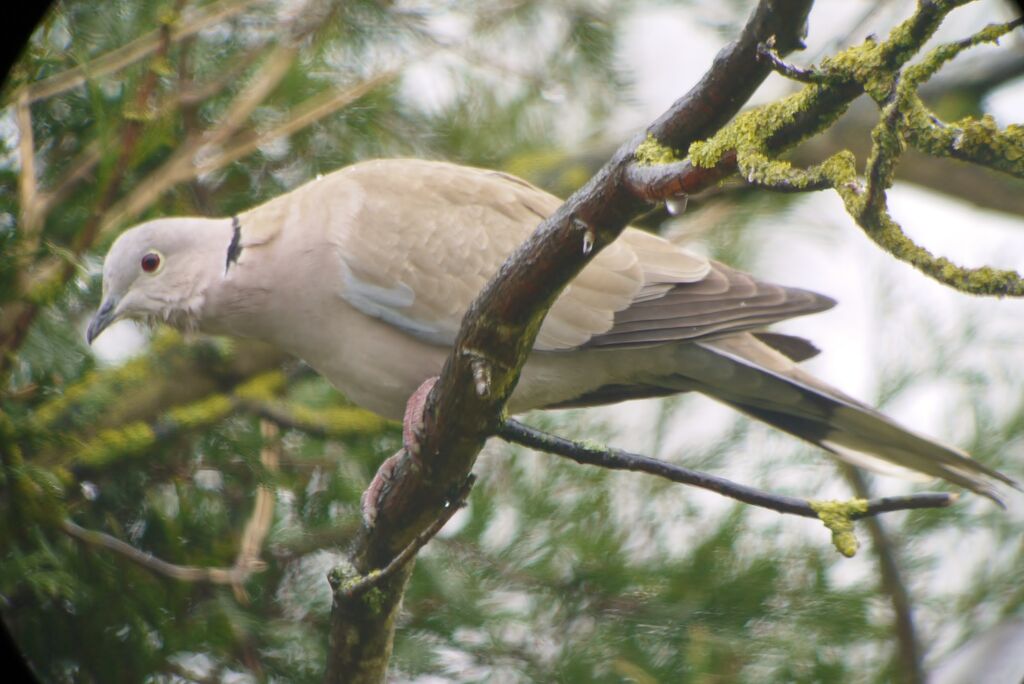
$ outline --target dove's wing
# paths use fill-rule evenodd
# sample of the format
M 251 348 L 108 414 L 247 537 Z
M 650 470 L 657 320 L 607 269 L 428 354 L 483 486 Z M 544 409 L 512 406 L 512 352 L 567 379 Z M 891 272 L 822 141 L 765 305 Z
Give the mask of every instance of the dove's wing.
M 346 203 L 351 214 L 338 218 L 334 236 L 343 266 L 343 297 L 355 308 L 435 344 L 451 344 L 469 304 L 509 256 L 562 201 L 522 180 L 498 172 L 418 160 L 379 160 L 348 167 L 335 180 L 361 188 L 356 200 Z M 685 250 L 657 236 L 631 228 L 599 254 L 561 294 L 544 321 L 534 348 L 549 351 L 591 346 L 638 346 L 696 338 L 761 327 L 781 319 L 828 308 L 832 300 L 806 291 L 767 284 Z

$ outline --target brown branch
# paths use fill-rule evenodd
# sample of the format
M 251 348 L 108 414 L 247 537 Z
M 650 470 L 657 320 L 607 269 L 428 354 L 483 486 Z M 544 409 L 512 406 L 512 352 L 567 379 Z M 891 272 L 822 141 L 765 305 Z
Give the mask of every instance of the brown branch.
M 801 68 L 784 61 L 775 49 L 774 37 L 758 45 L 758 53 L 761 58 L 767 60 L 774 71 L 791 80 L 806 84 L 823 84 L 829 81 L 829 77 L 814 69 L 807 69 Z
M 678 483 L 706 489 L 747 504 L 786 514 L 809 518 L 819 518 L 819 513 L 806 499 L 775 494 L 737 483 L 724 478 L 638 454 L 612 448 L 599 448 L 545 433 L 513 420 L 507 420 L 497 434 L 505 440 L 551 454 L 568 458 L 578 463 L 616 470 L 626 470 L 650 474 Z M 953 493 L 924 493 L 914 495 L 882 498 L 868 501 L 864 512 L 850 514 L 851 519 L 867 518 L 889 512 L 928 508 L 942 508 L 950 506 L 957 498 Z
M 736 156 L 734 152 L 726 154 L 715 167 L 709 168 L 694 166 L 689 160 L 655 165 L 629 164 L 623 174 L 623 183 L 635 196 L 651 203 L 656 203 L 676 197 L 691 195 L 706 189 L 731 176 L 736 171 Z
M 518 249 L 473 303 L 463 322 L 453 350 L 428 397 L 415 456 L 405 451 L 389 460 L 389 486 L 368 489 L 375 498 L 369 507 L 378 512 L 372 525 L 365 521 L 350 558 L 355 571 L 362 575 L 387 564 L 433 523 L 451 495 L 466 479 L 485 440 L 501 427 L 501 414 L 547 310 L 562 289 L 602 248 L 611 242 L 646 205 L 626 188 L 622 179 L 644 135 L 625 143 L 603 169 L 540 226 L 534 236 Z M 762 0 L 752 14 L 738 40 L 723 49 L 702 81 L 649 128 L 648 133 L 667 147 L 682 149 L 712 133 L 736 113 L 771 70 L 757 58 L 757 44 L 774 35 L 785 53 L 800 44 L 794 29 L 803 25 L 812 3 L 808 0 Z M 335 593 L 326 681 L 375 682 L 384 679 L 397 613 L 408 572 L 404 570 L 377 587 L 372 604 Z

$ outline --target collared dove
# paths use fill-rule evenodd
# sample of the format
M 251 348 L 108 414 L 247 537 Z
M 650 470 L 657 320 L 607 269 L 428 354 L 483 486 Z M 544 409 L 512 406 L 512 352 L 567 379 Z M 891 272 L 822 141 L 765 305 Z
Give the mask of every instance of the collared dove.
M 112 246 L 103 267 L 103 300 L 86 333 L 90 342 L 112 322 L 124 317 L 164 321 L 177 327 L 261 339 L 305 360 L 353 401 L 386 417 L 400 418 L 411 394 L 427 379 L 438 374 L 470 302 L 511 253 L 562 201 L 520 179 L 500 172 L 427 161 L 400 159 L 362 162 L 319 178 L 233 218 L 158 218 L 125 231 Z M 617 240 L 600 252 L 560 295 L 544 322 L 507 408 L 513 413 L 542 408 L 592 405 L 691 391 L 702 392 L 764 422 L 809 441 L 858 466 L 906 469 L 947 480 L 994 499 L 993 481 L 1014 482 L 957 450 L 908 431 L 873 409 L 802 371 L 795 363 L 818 352 L 805 340 L 761 331 L 772 322 L 833 307 L 832 299 L 809 291 L 765 283 L 643 231 L 628 227 Z

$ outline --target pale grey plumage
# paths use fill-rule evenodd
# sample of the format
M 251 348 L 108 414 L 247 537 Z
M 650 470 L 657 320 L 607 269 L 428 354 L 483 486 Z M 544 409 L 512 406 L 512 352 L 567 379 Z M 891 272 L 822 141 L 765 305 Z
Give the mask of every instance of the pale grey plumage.
M 311 182 L 232 219 L 159 219 L 128 230 L 113 244 L 104 266 L 104 301 L 89 330 L 90 340 L 112 321 L 122 317 L 150 317 L 209 332 L 260 338 L 304 359 L 354 401 L 387 417 L 400 418 L 409 395 L 427 378 L 438 373 L 470 302 L 511 253 L 561 201 L 517 178 L 499 172 L 417 160 L 380 160 L 357 164 Z M 545 320 L 509 407 L 513 413 L 535 408 L 592 404 L 698 390 L 860 465 L 892 464 L 944 479 L 992 497 L 991 480 L 1013 483 L 960 451 L 909 432 L 867 406 L 804 373 L 794 363 L 817 352 L 807 341 L 760 332 L 763 327 L 785 318 L 820 311 L 834 305 L 830 299 L 808 291 L 769 284 L 689 252 L 654 235 L 630 228 L 593 260 L 559 297 Z M 150 273 L 140 267 L 142 257 L 157 253 L 161 265 Z

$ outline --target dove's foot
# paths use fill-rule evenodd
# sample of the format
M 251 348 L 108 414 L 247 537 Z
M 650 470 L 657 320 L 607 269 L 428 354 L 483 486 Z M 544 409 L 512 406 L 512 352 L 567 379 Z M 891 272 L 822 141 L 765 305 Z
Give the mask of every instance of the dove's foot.
M 362 497 L 361 506 L 364 519 L 368 527 L 375 524 L 380 500 L 387 494 L 394 484 L 397 469 L 401 464 L 404 456 L 403 451 L 413 458 L 413 463 L 418 464 L 419 454 L 419 445 L 423 424 L 423 413 L 429 393 L 438 378 L 435 376 L 424 381 L 409 398 L 403 419 L 403 448 L 383 462 Z
M 423 425 L 423 414 L 429 393 L 438 379 L 438 376 L 433 376 L 422 383 L 413 393 L 408 400 L 403 418 L 403 445 L 409 454 L 418 460 L 419 456 L 419 446 Z

